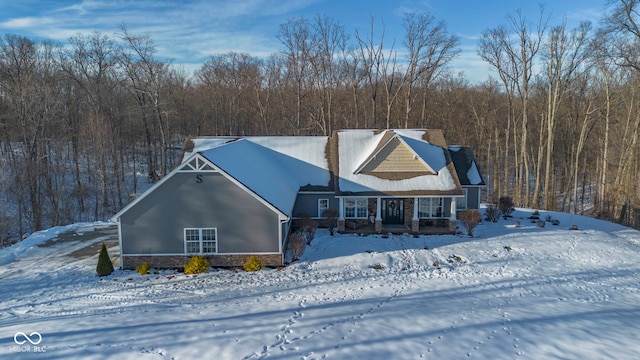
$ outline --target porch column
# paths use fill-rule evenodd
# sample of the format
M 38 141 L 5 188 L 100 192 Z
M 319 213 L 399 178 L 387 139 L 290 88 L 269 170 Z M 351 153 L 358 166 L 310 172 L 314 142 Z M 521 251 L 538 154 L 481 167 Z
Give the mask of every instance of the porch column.
M 455 233 L 457 222 L 456 210 L 457 212 L 456 198 L 452 196 L 451 201 L 450 211 L 449 224 L 449 230 Z
M 343 232 L 345 231 L 345 227 L 344 208 L 344 198 L 340 197 L 339 200 L 339 209 L 338 226 L 338 230 L 339 232 Z
M 414 199 L 413 208 L 413 213 L 411 227 L 411 231 L 416 233 L 419 232 L 419 198 L 415 197 Z
M 381 208 L 381 198 L 377 196 L 376 201 L 376 213 L 374 229 L 377 233 L 382 231 L 382 227 Z

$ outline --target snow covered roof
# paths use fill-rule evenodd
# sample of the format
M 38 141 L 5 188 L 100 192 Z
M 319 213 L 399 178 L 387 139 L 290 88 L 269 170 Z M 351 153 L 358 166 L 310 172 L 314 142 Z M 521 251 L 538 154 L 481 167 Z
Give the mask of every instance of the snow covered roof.
M 462 195 L 461 187 L 441 130 L 403 130 L 345 130 L 335 132 L 333 137 L 319 136 L 248 136 L 198 137 L 190 139 L 185 147 L 183 161 L 198 153 L 283 213 L 290 216 L 299 190 L 315 190 L 334 191 L 339 195 L 386 195 L 390 196 L 411 195 Z M 412 166 L 370 171 L 372 167 L 383 162 L 379 157 L 389 156 L 390 152 L 397 156 L 405 156 L 406 163 L 414 162 Z M 393 153 L 400 146 L 402 151 Z
M 272 139 L 241 138 L 241 139 L 219 143 L 207 150 L 199 146 L 201 155 L 286 215 L 290 216 L 299 190 L 305 187 L 327 187 L 330 181 L 330 176 L 325 159 L 324 164 L 313 164 L 320 162 L 315 154 L 308 154 L 309 148 L 317 147 L 318 141 L 307 142 L 281 138 L 282 142 L 274 146 L 283 152 L 262 145 L 270 145 L 277 142 Z
M 337 132 L 338 161 L 339 167 L 338 172 L 339 176 L 338 181 L 339 192 L 343 195 L 359 194 L 368 195 L 378 194 L 399 195 L 461 195 L 462 191 L 454 168 L 452 164 L 441 132 L 436 130 L 345 130 Z M 393 139 L 398 139 L 420 160 L 436 173 L 409 171 L 396 171 L 397 176 L 377 176 L 372 173 L 364 173 L 360 171 L 367 162 Z M 430 138 L 436 139 L 436 141 L 426 141 Z

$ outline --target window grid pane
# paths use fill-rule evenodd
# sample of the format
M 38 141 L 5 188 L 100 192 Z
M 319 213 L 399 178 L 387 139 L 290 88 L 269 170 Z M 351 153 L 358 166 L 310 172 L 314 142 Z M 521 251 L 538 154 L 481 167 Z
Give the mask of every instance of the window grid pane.
M 202 229 L 185 229 L 185 252 L 191 254 L 209 254 L 217 252 L 217 228 L 204 228 Z
M 364 198 L 352 198 L 350 199 L 345 199 L 344 204 L 344 208 L 345 218 L 367 218 L 368 214 L 368 199 Z

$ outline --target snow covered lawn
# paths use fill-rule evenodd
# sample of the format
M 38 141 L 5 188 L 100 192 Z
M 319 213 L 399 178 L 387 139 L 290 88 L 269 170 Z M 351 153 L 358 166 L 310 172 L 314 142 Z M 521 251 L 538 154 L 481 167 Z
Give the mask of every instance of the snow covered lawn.
M 270 268 L 254 273 L 214 270 L 196 276 L 167 271 L 142 277 L 133 271 L 120 271 L 101 279 L 95 275 L 96 256 L 81 261 L 67 256 L 83 244 L 67 241 L 45 247 L 36 246 L 60 232 L 77 227 L 79 232 L 88 224 L 76 224 L 35 234 L 24 242 L 0 251 L 0 358 L 17 359 L 325 359 L 452 359 L 456 358 L 529 359 L 553 358 L 574 359 L 636 359 L 640 350 L 640 232 L 605 222 L 568 214 L 550 213 L 561 225 L 538 228 L 526 218 L 532 212 L 519 209 L 513 219 L 479 225 L 475 238 L 452 236 L 331 236 L 321 229 L 300 260 L 279 271 Z M 520 228 L 512 226 L 518 217 L 522 224 Z M 568 230 L 575 223 L 579 230 Z

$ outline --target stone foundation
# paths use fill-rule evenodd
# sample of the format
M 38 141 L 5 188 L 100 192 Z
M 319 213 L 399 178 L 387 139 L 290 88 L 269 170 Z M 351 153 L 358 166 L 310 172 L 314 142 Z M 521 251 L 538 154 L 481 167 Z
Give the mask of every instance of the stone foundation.
M 411 224 L 411 231 L 415 233 L 418 233 L 420 229 L 420 224 L 419 219 L 412 219 Z
M 186 255 L 164 256 L 131 256 L 123 255 L 121 259 L 121 269 L 134 269 L 145 262 L 149 264 L 150 268 L 162 269 L 173 268 L 182 268 L 188 263 L 191 256 Z M 209 263 L 211 267 L 242 267 L 251 254 L 245 255 L 202 255 Z M 283 265 L 283 258 L 282 254 L 269 254 L 267 255 L 255 255 L 264 266 L 275 267 Z
M 378 233 L 380 233 L 383 229 L 382 220 L 380 219 L 376 219 L 374 224 L 374 231 Z

